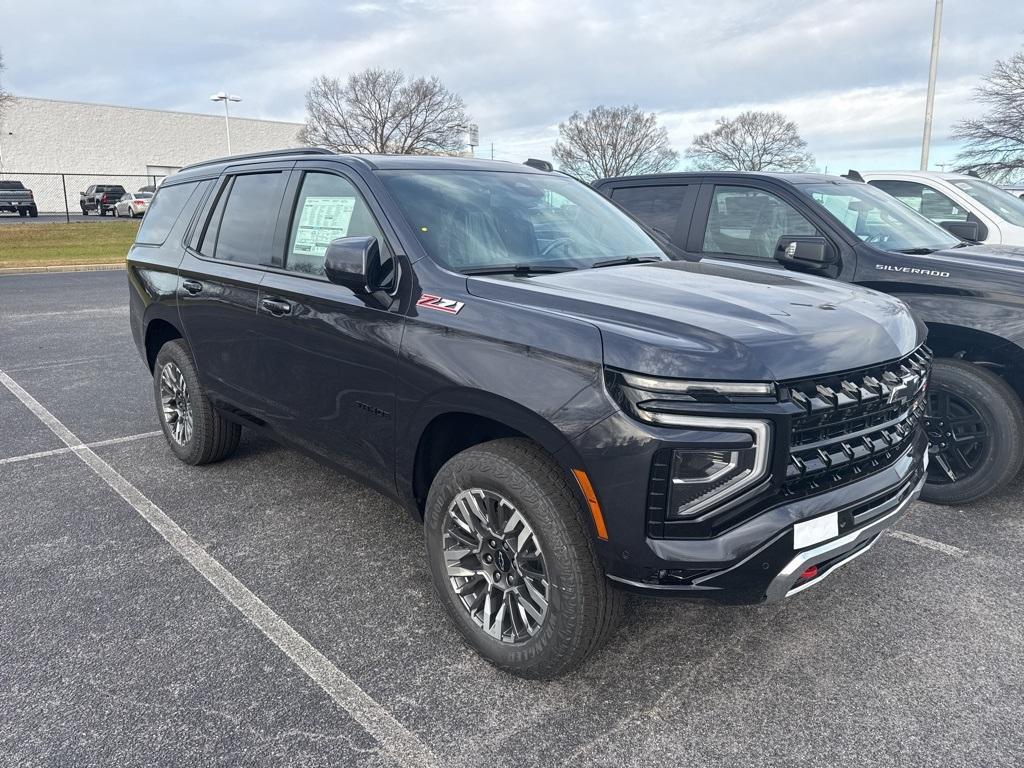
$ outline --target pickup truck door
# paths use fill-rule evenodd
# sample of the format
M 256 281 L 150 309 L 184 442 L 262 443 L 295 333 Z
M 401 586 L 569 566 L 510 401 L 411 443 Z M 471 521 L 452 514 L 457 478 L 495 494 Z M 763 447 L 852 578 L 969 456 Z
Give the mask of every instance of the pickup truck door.
M 385 491 L 394 492 L 396 368 L 405 319 L 399 308 L 398 293 L 409 293 L 406 285 L 399 291 L 397 268 L 393 270 L 395 305 L 387 308 L 370 296 L 356 296 L 352 290 L 329 282 L 323 272 L 325 245 L 332 239 L 348 236 L 376 236 L 383 256 L 396 265 L 398 258 L 391 245 L 397 242 L 370 193 L 356 173 L 347 173 L 335 163 L 299 162 L 294 170 L 278 227 L 284 269 L 269 270 L 259 288 L 257 376 L 264 402 L 261 416 L 273 429 L 299 445 L 337 463 Z
M 290 163 L 262 165 L 257 169 L 227 169 L 189 236 L 179 271 L 178 308 L 185 334 L 195 358 L 200 378 L 214 400 L 233 409 L 258 416 L 262 410 L 262 397 L 256 376 L 258 291 L 267 267 L 273 266 L 272 245 L 277 220 L 291 167 Z

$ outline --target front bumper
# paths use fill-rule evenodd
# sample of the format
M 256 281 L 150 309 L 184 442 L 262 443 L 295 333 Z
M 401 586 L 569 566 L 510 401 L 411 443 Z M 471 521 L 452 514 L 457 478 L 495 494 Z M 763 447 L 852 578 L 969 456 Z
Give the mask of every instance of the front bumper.
M 686 538 L 657 538 L 645 535 L 642 509 L 645 497 L 634 477 L 642 474 L 656 446 L 625 422 L 613 417 L 619 429 L 628 428 L 634 441 L 610 440 L 608 431 L 578 443 L 603 507 L 609 540 L 594 542 L 610 579 L 620 588 L 651 595 L 702 598 L 728 603 L 754 603 L 785 598 L 823 580 L 838 568 L 867 551 L 883 531 L 896 523 L 918 496 L 925 481 L 927 461 L 927 436 L 919 427 L 900 456 L 883 469 L 846 484 L 810 496 L 778 502 L 709 536 Z M 831 539 L 798 549 L 794 544 L 794 526 L 835 512 L 839 531 Z M 633 446 L 626 454 L 607 450 L 613 444 Z M 806 572 L 810 566 L 817 566 L 817 573 L 808 579 Z

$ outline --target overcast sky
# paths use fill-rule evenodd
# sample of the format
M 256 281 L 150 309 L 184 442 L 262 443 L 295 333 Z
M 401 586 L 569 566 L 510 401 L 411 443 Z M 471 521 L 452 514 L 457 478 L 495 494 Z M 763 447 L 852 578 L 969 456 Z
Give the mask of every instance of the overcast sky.
M 918 166 L 934 0 L 741 0 L 634 2 L 623 0 L 531 1 L 384 0 L 369 2 L 144 0 L 140 3 L 33 2 L 12 4 L 0 13 L 0 45 L 7 67 L 4 83 L 17 95 L 216 113 L 208 95 L 225 88 L 244 97 L 234 109 L 238 115 L 302 121 L 304 92 L 316 74 L 343 75 L 369 66 L 400 67 L 413 74 L 436 75 L 462 96 L 479 127 L 484 154 L 493 142 L 498 159 L 548 158 L 560 119 L 598 104 L 636 104 L 659 114 L 681 156 L 694 134 L 710 127 L 716 118 L 748 108 L 777 108 L 795 120 L 822 170 Z M 1017 0 L 948 0 L 945 4 L 932 157 L 933 163 L 949 162 L 957 148 L 947 139 L 952 122 L 977 110 L 970 93 L 996 59 L 1009 57 L 1024 44 L 1024 2 Z

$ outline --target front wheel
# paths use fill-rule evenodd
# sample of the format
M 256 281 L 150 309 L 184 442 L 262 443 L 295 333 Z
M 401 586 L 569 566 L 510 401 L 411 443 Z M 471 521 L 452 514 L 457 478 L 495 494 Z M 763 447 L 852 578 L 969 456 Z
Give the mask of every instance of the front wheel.
M 983 367 L 957 359 L 935 360 L 929 385 L 927 424 L 931 453 L 927 482 L 922 492 L 922 499 L 939 504 L 960 504 L 972 502 L 1002 488 L 1018 474 L 1024 462 L 1024 409 L 1018 396 L 1004 380 Z
M 229 421 L 213 408 L 200 382 L 195 364 L 185 343 L 179 339 L 167 343 L 159 350 L 154 367 L 154 394 L 163 432 L 172 451 L 183 462 L 193 465 L 212 463 L 225 459 L 235 451 L 239 442 L 242 427 Z
M 430 487 L 425 518 L 427 554 L 436 591 L 467 643 L 488 661 L 513 674 L 536 679 L 553 679 L 578 667 L 607 640 L 617 624 L 622 595 L 611 586 L 590 544 L 587 525 L 564 472 L 539 446 L 525 439 L 502 439 L 471 447 L 449 460 L 440 470 Z

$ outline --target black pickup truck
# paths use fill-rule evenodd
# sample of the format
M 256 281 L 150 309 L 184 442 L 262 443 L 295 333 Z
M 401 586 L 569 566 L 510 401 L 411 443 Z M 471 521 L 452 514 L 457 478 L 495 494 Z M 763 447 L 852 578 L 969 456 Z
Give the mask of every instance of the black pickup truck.
M 583 183 L 542 168 L 460 158 L 354 155 L 291 150 L 196 164 L 163 181 L 127 258 L 131 327 L 142 358 L 152 373 L 155 412 L 173 454 L 190 465 L 222 460 L 235 451 L 242 428 L 261 433 L 321 458 L 400 501 L 423 526 L 427 558 L 437 595 L 468 642 L 490 661 L 523 676 L 553 677 L 579 665 L 612 632 L 622 589 L 736 602 L 780 600 L 810 587 L 871 547 L 917 497 L 927 467 L 927 438 L 922 425 L 929 358 L 922 325 L 897 298 L 832 281 L 736 265 L 672 260 L 641 226 Z
M 0 180 L 0 212 L 18 213 L 22 217 L 38 217 L 38 211 L 33 192 L 25 187 L 21 181 L 15 180 Z
M 928 344 L 936 355 L 929 391 L 928 428 L 933 459 L 922 498 L 939 503 L 958 504 L 975 500 L 1003 486 L 1021 470 L 1024 452 L 1024 249 L 971 244 L 962 240 L 872 186 L 852 179 L 812 174 L 708 172 L 663 174 L 598 180 L 594 186 L 692 258 L 754 266 L 776 273 L 786 270 L 822 276 L 887 292 L 904 300 L 929 327 Z M 850 338 L 836 344 L 835 355 L 845 354 L 840 344 L 858 343 Z M 823 327 L 820 338 L 827 339 L 831 331 Z
M 83 215 L 88 215 L 91 210 L 104 217 L 107 212 L 113 211 L 117 202 L 127 193 L 122 185 L 101 185 L 90 185 L 85 191 L 80 192 L 80 207 Z

